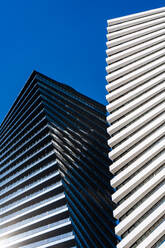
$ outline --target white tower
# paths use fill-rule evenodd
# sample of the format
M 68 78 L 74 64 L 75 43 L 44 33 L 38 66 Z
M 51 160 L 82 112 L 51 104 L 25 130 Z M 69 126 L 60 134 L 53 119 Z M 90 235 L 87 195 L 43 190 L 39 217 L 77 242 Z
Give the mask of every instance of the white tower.
M 116 189 L 111 199 L 118 205 L 114 211 L 114 217 L 119 220 L 118 224 L 115 229 L 116 234 L 121 237 L 121 241 L 118 243 L 117 248 L 148 248 L 165 247 L 165 243 L 163 244 L 165 237 L 165 223 L 163 223 L 165 212 L 165 105 L 165 7 L 161 8 L 127 16 L 119 18 L 108 20 L 107 49 L 107 84 L 106 88 L 108 92 L 106 98 L 108 102 L 107 109 L 109 113 L 107 120 L 110 125 L 107 130 L 110 136 L 108 143 L 111 149 L 109 153 L 109 157 L 113 162 L 109 170 L 115 175 L 110 184 Z

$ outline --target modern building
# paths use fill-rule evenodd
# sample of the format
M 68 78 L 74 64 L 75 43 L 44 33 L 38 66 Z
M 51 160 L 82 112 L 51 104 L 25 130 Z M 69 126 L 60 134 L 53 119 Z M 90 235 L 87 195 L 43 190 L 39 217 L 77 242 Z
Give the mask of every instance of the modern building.
M 165 247 L 165 224 L 164 220 L 165 214 L 165 112 L 165 7 L 157 9 L 135 14 L 119 18 L 108 20 L 107 49 L 107 74 L 106 78 L 108 83 L 106 87 L 108 93 L 106 98 L 108 102 L 107 109 L 109 113 L 107 120 L 110 125 L 107 130 L 110 137 L 108 143 L 110 148 L 109 157 L 113 162 L 109 169 L 114 176 L 111 181 L 111 185 L 115 191 L 112 196 L 112 200 L 118 205 L 114 211 L 114 216 L 118 221 L 115 231 L 121 238 L 117 245 L 117 248 L 148 248 Z
M 79 93 L 72 88 L 64 84 L 59 83 L 37 72 L 33 72 L 2 123 L 0 127 L 0 248 L 51 248 L 55 247 L 59 248 L 80 247 L 88 248 L 115 247 L 116 239 L 114 232 L 115 221 L 112 211 L 115 205 L 110 198 L 113 191 L 109 184 L 110 177 L 109 166 L 106 125 L 106 108 L 101 104 Z

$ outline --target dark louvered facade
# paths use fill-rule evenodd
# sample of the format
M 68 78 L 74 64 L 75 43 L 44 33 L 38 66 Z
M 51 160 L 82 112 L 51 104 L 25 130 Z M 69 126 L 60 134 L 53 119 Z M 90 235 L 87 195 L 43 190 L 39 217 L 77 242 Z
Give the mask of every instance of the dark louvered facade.
M 66 248 L 72 247 L 95 248 L 108 248 L 115 247 L 114 220 L 112 215 L 113 205 L 111 198 L 112 190 L 108 183 L 110 179 L 107 141 L 106 124 L 105 118 L 106 110 L 104 106 L 89 98 L 84 96 L 68 86 L 57 82 L 37 72 L 33 72 L 0 127 L 0 247 L 3 248 Z

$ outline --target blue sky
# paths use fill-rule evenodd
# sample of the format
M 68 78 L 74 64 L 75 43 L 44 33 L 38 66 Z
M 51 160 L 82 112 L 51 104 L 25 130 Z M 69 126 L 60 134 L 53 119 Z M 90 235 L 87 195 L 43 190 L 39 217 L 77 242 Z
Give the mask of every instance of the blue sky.
M 105 76 L 106 74 L 105 69 L 106 31 L 107 19 L 113 18 L 155 8 L 163 7 L 164 0 L 128 0 L 39 0 L 6 0 L 4 1 L 0 0 L 0 124 L 9 109 L 18 95 L 26 80 L 34 69 L 51 77 L 56 80 L 67 84 L 84 94 L 104 104 L 106 103 L 105 98 Z

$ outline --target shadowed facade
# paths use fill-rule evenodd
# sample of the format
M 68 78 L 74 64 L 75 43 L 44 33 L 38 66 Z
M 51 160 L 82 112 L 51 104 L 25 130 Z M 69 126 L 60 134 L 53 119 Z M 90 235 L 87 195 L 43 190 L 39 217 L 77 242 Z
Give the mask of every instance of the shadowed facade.
M 115 247 L 116 239 L 114 232 L 115 221 L 113 217 L 112 212 L 114 205 L 111 200 L 111 195 L 113 190 L 109 185 L 109 181 L 111 177 L 109 173 L 109 165 L 107 141 L 106 124 L 105 118 L 106 110 L 104 106 L 89 98 L 79 93 L 69 86 L 59 83 L 39 73 L 34 71 L 27 82 L 2 123 L 0 129 L 0 220 L 0 242 L 1 246 L 6 248 L 61 247 Z

